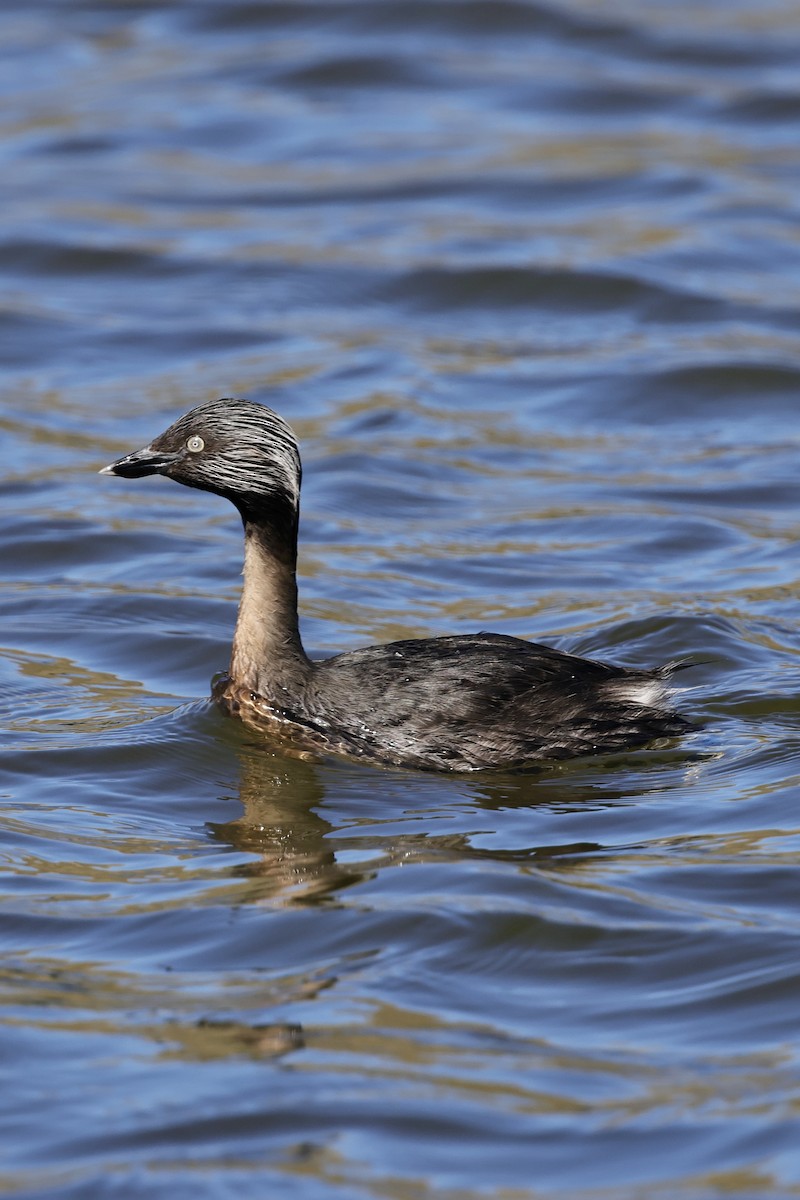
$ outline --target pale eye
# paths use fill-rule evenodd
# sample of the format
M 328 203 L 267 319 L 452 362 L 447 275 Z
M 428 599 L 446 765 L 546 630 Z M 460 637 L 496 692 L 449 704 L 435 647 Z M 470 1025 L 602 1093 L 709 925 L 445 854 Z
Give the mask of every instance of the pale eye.
M 199 435 L 193 435 L 188 438 L 186 445 L 188 450 L 193 453 L 197 453 L 203 450 L 205 446 L 204 440 Z

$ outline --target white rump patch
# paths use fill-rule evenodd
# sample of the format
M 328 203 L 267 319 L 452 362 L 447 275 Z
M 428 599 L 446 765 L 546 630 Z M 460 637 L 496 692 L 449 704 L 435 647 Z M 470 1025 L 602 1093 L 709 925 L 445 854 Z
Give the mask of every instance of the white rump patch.
M 667 698 L 669 690 L 662 681 L 653 678 L 645 680 L 626 680 L 616 681 L 609 685 L 608 690 L 617 699 L 642 707 L 661 707 Z

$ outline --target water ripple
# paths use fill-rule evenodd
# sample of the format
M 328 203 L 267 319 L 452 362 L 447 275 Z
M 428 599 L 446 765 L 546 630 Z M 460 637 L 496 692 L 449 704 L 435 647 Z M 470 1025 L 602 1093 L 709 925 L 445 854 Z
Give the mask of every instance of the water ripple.
M 31 1197 L 137 1196 L 441 1197 L 783 1197 L 796 1193 L 798 748 L 797 391 L 797 5 L 671 4 L 447 0 L 102 5 L 38 0 L 0 15 L 4 204 L 0 243 L 2 396 L 0 731 L 0 1053 L 10 1080 L 2 1101 L 5 1191 Z M 107 481 L 95 472 L 200 400 L 228 393 L 273 403 L 298 429 L 306 465 L 299 578 L 304 639 L 320 655 L 379 639 L 492 628 L 637 666 L 691 656 L 676 702 L 700 727 L 681 744 L 463 779 L 294 758 L 225 720 L 207 701 L 210 677 L 227 663 L 241 565 L 238 520 L 219 500 L 160 481 Z

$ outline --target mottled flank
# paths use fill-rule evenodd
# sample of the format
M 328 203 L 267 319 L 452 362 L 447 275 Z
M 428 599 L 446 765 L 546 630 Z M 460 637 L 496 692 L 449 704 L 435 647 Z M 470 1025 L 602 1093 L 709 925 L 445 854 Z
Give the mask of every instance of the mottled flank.
M 471 770 L 494 766 L 517 766 L 545 758 L 558 759 L 615 750 L 686 732 L 688 723 L 666 708 L 666 687 L 660 677 L 569 655 L 548 647 L 504 635 L 480 634 L 396 642 L 346 653 L 319 664 L 307 692 L 306 708 L 322 727 L 329 714 L 335 714 L 332 735 L 351 753 L 391 763 L 425 768 Z
M 214 691 L 224 710 L 298 748 L 341 753 L 375 763 L 458 771 L 521 766 L 543 760 L 617 751 L 685 733 L 693 727 L 670 708 L 666 679 L 682 664 L 668 664 L 650 671 L 634 670 L 578 657 L 518 638 L 488 633 L 396 642 L 357 650 L 315 663 L 304 654 L 297 623 L 296 554 L 301 464 L 291 428 L 269 408 L 243 400 L 218 400 L 193 409 L 147 446 L 107 468 L 105 472 L 133 477 L 155 473 L 224 496 L 237 506 L 245 523 L 244 583 L 229 674 Z

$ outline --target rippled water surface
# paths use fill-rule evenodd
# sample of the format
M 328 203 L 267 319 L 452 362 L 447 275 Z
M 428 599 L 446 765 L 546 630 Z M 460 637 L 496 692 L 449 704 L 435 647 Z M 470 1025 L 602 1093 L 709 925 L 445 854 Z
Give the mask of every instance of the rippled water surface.
M 800 1195 L 800 772 L 799 481 L 800 407 L 800 4 L 465 0 L 124 3 L 35 1 L 0 12 L 0 305 L 2 475 L 2 830 L 0 1192 L 35 1197 L 279 1197 L 291 1200 L 499 1200 L 781 1197 Z M 162 481 L 98 479 L 99 466 L 147 441 L 193 402 L 228 393 L 273 403 L 297 428 L 305 458 L 300 602 L 305 643 L 320 654 L 391 638 L 490 628 L 639 666 L 694 655 L 679 704 L 702 728 L 683 743 L 514 775 L 441 776 L 290 759 L 212 710 L 208 682 L 227 662 L 242 560 L 236 514 L 219 499 Z

